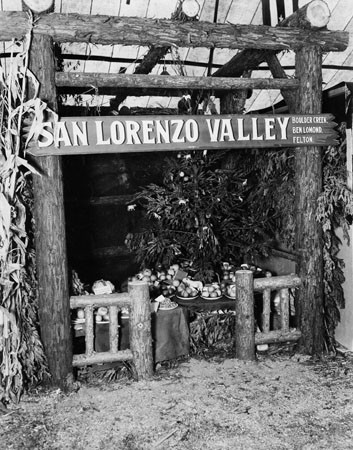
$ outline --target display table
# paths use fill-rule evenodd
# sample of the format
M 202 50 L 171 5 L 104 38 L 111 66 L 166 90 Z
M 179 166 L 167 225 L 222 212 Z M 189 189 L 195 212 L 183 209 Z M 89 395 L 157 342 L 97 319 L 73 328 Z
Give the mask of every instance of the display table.
M 156 313 L 152 313 L 152 332 L 155 362 L 177 359 L 179 357 L 189 355 L 189 319 L 187 309 L 179 307 L 172 310 L 160 310 Z
M 187 309 L 179 307 L 172 310 L 160 310 L 156 313 L 152 311 L 151 316 L 154 361 L 157 362 L 176 359 L 189 354 L 189 322 Z M 109 323 L 101 323 L 97 322 L 95 325 L 95 336 L 94 347 L 96 352 L 105 352 L 109 351 Z M 119 350 L 123 350 L 129 348 L 129 319 L 119 319 Z M 84 353 L 84 330 L 78 334 L 75 329 L 75 341 L 74 343 L 75 353 Z
M 201 311 L 211 311 L 222 310 L 226 309 L 227 310 L 235 310 L 235 306 L 236 300 L 231 299 L 223 295 L 220 299 L 215 300 L 209 299 L 203 299 L 200 295 L 194 299 L 181 298 L 174 296 L 172 300 L 182 307 L 189 310 L 194 312 Z

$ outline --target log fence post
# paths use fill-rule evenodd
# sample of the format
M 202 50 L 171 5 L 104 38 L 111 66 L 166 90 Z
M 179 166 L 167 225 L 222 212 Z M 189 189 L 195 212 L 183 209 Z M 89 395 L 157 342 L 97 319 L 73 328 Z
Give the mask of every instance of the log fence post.
M 240 270 L 235 272 L 237 299 L 235 308 L 236 314 L 236 328 L 235 332 L 236 348 L 236 358 L 243 360 L 255 360 L 255 346 L 254 301 L 254 293 L 253 272 L 250 270 Z
M 153 358 L 152 345 L 151 322 L 151 315 L 149 289 L 148 284 L 142 281 L 133 281 L 128 284 L 128 291 L 131 299 L 130 320 L 130 348 L 132 352 L 137 376 L 138 380 L 151 378 L 153 374 Z
M 119 332 L 118 331 L 119 327 L 118 322 L 118 310 L 117 306 L 110 306 L 109 309 L 109 341 L 110 353 L 114 353 L 118 352 L 119 336 Z
M 263 290 L 263 295 L 262 314 L 261 319 L 262 321 L 261 326 L 262 332 L 266 333 L 270 331 L 270 327 L 271 305 L 271 290 L 272 289 L 268 288 Z M 271 272 L 266 272 L 266 277 L 269 278 L 272 276 Z
M 93 305 L 88 305 L 84 308 L 85 314 L 85 352 L 87 356 L 91 356 L 94 352 L 94 322 L 93 309 Z
M 280 290 L 280 303 L 281 323 L 281 329 L 284 333 L 285 332 L 289 331 L 289 313 L 290 315 L 289 306 L 289 289 L 285 288 Z

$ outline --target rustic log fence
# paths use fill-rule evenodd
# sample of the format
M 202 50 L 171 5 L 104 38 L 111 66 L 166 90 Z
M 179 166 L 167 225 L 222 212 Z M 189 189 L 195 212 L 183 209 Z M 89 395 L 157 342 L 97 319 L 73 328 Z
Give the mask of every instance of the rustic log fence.
M 236 355 L 238 359 L 249 360 L 255 359 L 255 345 L 275 343 L 294 342 L 299 340 L 301 336 L 301 332 L 295 328 L 291 330 L 289 325 L 290 313 L 290 289 L 298 288 L 301 284 L 300 278 L 294 274 L 288 275 L 253 279 L 253 273 L 249 270 L 241 270 L 236 272 L 236 290 L 237 294 L 236 307 L 236 328 L 235 332 L 236 348 Z M 271 293 L 278 290 L 280 298 L 280 330 L 270 330 L 271 302 Z M 260 331 L 254 332 L 255 328 L 254 312 L 254 292 L 258 292 L 262 293 L 262 308 L 261 323 L 259 324 Z
M 99 295 L 90 295 L 72 296 L 70 299 L 70 309 L 83 308 L 85 313 L 85 354 L 73 354 L 73 366 L 77 367 L 89 365 L 120 361 L 132 361 L 135 367 L 136 373 L 138 379 L 147 379 L 151 377 L 153 373 L 153 364 L 152 343 L 150 309 L 150 300 L 148 284 L 144 282 L 137 281 L 129 283 L 128 289 L 128 293 L 118 293 Z M 94 309 L 104 306 L 108 308 L 109 314 L 109 352 L 94 352 Z M 122 308 L 128 308 L 129 312 L 130 330 L 130 349 L 122 350 L 118 350 L 119 337 L 118 315 Z
M 139 281 L 129 283 L 128 293 L 119 293 L 100 295 L 91 295 L 71 296 L 70 301 L 70 309 L 83 308 L 85 313 L 85 354 L 73 354 L 73 366 L 78 367 L 89 365 L 120 361 L 133 361 L 138 379 L 149 379 L 153 373 L 153 365 L 150 300 L 148 283 Z M 235 335 L 236 345 L 236 358 L 243 360 L 255 360 L 255 345 L 297 341 L 301 336 L 301 332 L 295 329 L 291 330 L 289 325 L 290 313 L 289 290 L 300 286 L 301 282 L 300 278 L 295 274 L 254 279 L 252 270 L 238 270 L 236 274 L 236 287 L 237 297 L 235 301 L 236 323 Z M 94 308 L 107 307 L 109 312 L 109 352 L 94 352 Z M 129 308 L 129 327 L 130 349 L 118 350 L 118 315 L 122 308 Z M 280 322 L 281 326 L 279 330 L 270 330 L 271 302 L 271 295 L 272 291 L 278 291 L 280 298 Z M 254 302 L 254 292 L 262 292 L 262 307 L 261 322 L 259 326 L 260 331 L 255 331 Z

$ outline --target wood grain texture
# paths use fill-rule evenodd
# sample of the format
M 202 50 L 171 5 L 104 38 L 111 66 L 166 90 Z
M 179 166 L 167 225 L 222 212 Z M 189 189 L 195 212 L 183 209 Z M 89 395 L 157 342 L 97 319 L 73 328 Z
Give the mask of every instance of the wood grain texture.
M 246 270 L 240 270 L 235 272 L 237 291 L 237 301 L 235 302 L 236 320 L 235 338 L 236 348 L 236 358 L 243 360 L 255 360 L 255 343 L 254 338 L 255 334 L 254 309 L 253 280 L 253 275 L 252 271 Z
M 349 33 L 340 31 L 314 31 L 288 27 L 271 27 L 259 25 L 238 25 L 203 22 L 182 22 L 165 19 L 155 19 L 132 17 L 118 17 L 52 13 L 39 18 L 33 29 L 33 33 L 52 37 L 55 42 L 83 42 L 110 45 L 114 44 L 129 45 L 142 45 L 160 47 L 172 46 L 192 48 L 200 47 L 207 48 L 219 48 L 242 49 L 250 48 L 276 51 L 300 48 L 304 45 L 319 45 L 323 51 L 341 51 L 347 48 L 349 37 Z M 14 38 L 23 39 L 33 26 L 25 12 L 1 12 L 0 17 L 0 40 L 7 41 Z
M 257 78 L 238 78 L 220 77 L 216 78 L 210 77 L 182 76 L 145 75 L 127 74 L 86 73 L 57 72 L 55 76 L 56 87 L 61 88 L 61 92 L 67 92 L 67 88 L 71 88 L 75 93 L 86 92 L 93 87 L 101 94 L 112 94 L 121 88 L 130 90 L 129 95 L 146 94 L 145 89 L 151 94 L 151 90 L 158 89 L 160 93 L 165 91 L 165 95 L 172 95 L 174 90 L 182 90 L 189 91 L 194 89 L 198 89 L 223 91 L 247 89 L 280 89 L 284 88 L 293 90 L 298 88 L 298 81 L 294 79 L 282 78 L 273 79 Z
M 36 261 L 37 268 L 39 313 L 41 336 L 48 362 L 51 378 L 50 382 L 54 385 L 65 389 L 72 375 L 72 345 L 68 280 L 68 269 L 66 249 L 66 239 L 63 194 L 63 180 L 61 162 L 61 158 L 48 156 L 34 161 L 42 176 L 33 175 Z M 39 35 L 33 36 L 30 57 L 30 68 L 41 83 L 39 95 L 42 100 L 46 101 L 53 110 L 57 110 L 55 84 L 54 79 L 55 67 L 51 37 Z
M 299 327 L 302 333 L 300 344 L 302 350 L 310 354 L 320 353 L 323 349 L 323 255 L 321 230 L 316 218 L 316 210 L 319 197 L 322 191 L 322 147 L 310 146 L 295 149 L 296 235 L 296 251 L 298 256 L 297 273 L 302 280 L 296 300 L 296 311 Z M 321 70 L 322 56 L 320 48 L 307 46 L 296 53 L 296 75 L 300 82 L 297 99 L 297 113 L 320 113 L 322 97 L 322 74 Z
M 131 298 L 130 321 L 130 348 L 132 352 L 137 376 L 139 380 L 148 379 L 152 377 L 153 373 L 152 335 L 151 332 L 151 312 L 150 305 L 149 288 L 147 283 L 139 281 L 134 282 L 130 282 L 128 286 L 129 294 Z

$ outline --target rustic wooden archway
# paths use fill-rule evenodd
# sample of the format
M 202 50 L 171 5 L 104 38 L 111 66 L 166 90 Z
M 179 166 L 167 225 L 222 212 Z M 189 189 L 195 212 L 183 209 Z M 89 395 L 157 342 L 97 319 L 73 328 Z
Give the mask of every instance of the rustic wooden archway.
M 320 113 L 322 89 L 321 60 L 322 52 L 345 50 L 348 43 L 348 33 L 323 29 L 313 30 L 307 19 L 307 5 L 289 18 L 278 27 L 256 26 L 171 21 L 124 17 L 89 16 L 64 14 L 50 14 L 38 16 L 34 24 L 25 12 L 0 12 L 0 40 L 24 39 L 28 33 L 32 33 L 31 68 L 41 83 L 40 97 L 57 111 L 57 89 L 82 89 L 87 85 L 96 86 L 100 93 L 118 93 L 122 88 L 134 93 L 146 89 L 151 93 L 168 93 L 185 87 L 226 92 L 254 88 L 281 89 L 292 113 Z M 72 363 L 70 314 L 61 161 L 60 155 L 36 158 L 37 165 L 41 168 L 43 175 L 34 179 L 37 266 L 41 333 L 54 385 L 64 386 L 71 377 Z M 244 49 L 211 77 L 200 78 L 188 77 L 175 77 L 117 74 L 69 74 L 56 71 L 53 47 L 54 42 L 88 42 L 100 44 L 146 45 L 157 47 L 169 46 Z M 296 185 L 298 274 L 303 281 L 297 301 L 302 338 L 301 349 L 308 353 L 314 353 L 322 350 L 323 343 L 322 334 L 323 321 L 322 312 L 323 285 L 322 278 L 322 251 L 319 226 L 315 221 L 316 202 L 322 188 L 321 157 L 321 147 L 309 146 L 296 149 L 297 180 Z M 275 56 L 278 51 L 293 49 L 296 53 L 296 77 L 293 81 L 286 78 Z M 267 61 L 275 79 L 259 80 L 247 78 L 237 78 L 246 70 L 255 69 L 262 61 Z

